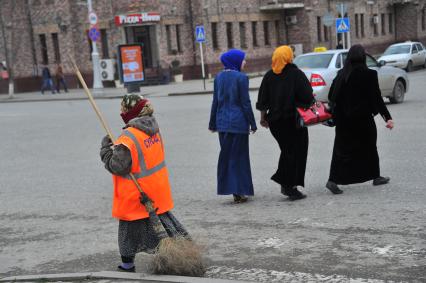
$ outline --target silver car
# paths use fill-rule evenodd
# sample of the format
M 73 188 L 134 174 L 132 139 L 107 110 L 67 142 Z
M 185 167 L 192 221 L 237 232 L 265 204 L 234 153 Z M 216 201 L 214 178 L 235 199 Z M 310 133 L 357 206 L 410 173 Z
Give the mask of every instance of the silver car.
M 333 80 L 336 76 L 338 71 L 342 68 L 348 52 L 348 50 L 331 50 L 323 52 L 306 53 L 295 58 L 294 62 L 305 74 L 309 80 L 314 91 L 314 94 L 317 100 L 327 102 L 329 90 Z M 389 66 L 385 66 L 383 62 L 379 63 L 371 56 L 367 54 L 367 66 L 371 69 L 375 69 L 378 73 L 379 83 L 381 91 L 383 97 L 388 97 L 391 103 L 399 103 L 403 102 L 405 94 L 408 90 L 409 86 L 409 80 L 407 74 L 404 70 Z
M 388 47 L 382 56 L 377 61 L 385 61 L 387 66 L 392 66 L 402 68 L 409 72 L 413 71 L 413 67 L 421 66 L 426 69 L 426 51 L 424 46 L 419 42 L 410 42 L 394 44 Z

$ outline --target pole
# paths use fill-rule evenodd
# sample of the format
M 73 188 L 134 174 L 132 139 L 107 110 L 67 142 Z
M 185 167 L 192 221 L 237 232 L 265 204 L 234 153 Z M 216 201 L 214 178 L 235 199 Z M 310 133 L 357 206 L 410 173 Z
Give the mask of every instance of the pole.
M 345 33 L 342 33 L 342 39 L 343 45 L 343 49 L 346 49 L 346 46 Z M 341 17 L 343 20 L 344 16 L 344 7 L 343 3 L 340 4 L 341 10 Z
M 200 50 L 201 62 L 202 74 L 204 90 L 206 90 L 205 77 L 204 59 L 203 52 L 202 42 L 199 42 Z
M 13 72 L 12 63 L 9 57 L 8 43 L 7 40 L 6 35 L 6 31 L 4 26 L 3 15 L 2 5 L 0 5 L 0 24 L 1 28 L 2 38 L 4 49 L 6 64 L 7 71 L 9 76 L 9 80 L 8 97 L 10 99 L 14 98 L 14 85 Z M 13 38 L 11 42 L 13 46 Z M 12 28 L 13 26 L 13 20 L 12 22 Z
M 92 52 L 91 57 L 92 55 L 93 73 L 93 89 L 102 89 L 103 87 L 101 79 L 100 67 L 100 63 L 99 54 L 97 48 L 96 42 L 92 40 Z M 93 10 L 92 5 L 92 0 L 87 0 L 88 12 L 89 15 Z

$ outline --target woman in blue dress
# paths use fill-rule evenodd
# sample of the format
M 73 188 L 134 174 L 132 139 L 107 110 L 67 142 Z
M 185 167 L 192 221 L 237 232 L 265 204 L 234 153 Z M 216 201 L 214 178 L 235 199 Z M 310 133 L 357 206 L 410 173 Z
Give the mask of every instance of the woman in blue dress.
M 220 59 L 225 68 L 217 75 L 214 81 L 214 92 L 209 125 L 209 129 L 213 132 L 219 132 L 220 150 L 217 173 L 217 191 L 219 195 L 228 195 L 232 194 L 236 203 L 247 201 L 247 196 L 253 196 L 254 194 L 250 165 L 249 150 L 249 132 L 255 133 L 257 129 L 249 95 L 249 81 L 247 75 L 241 72 L 245 64 L 245 53 L 237 49 L 233 49 L 222 54 Z

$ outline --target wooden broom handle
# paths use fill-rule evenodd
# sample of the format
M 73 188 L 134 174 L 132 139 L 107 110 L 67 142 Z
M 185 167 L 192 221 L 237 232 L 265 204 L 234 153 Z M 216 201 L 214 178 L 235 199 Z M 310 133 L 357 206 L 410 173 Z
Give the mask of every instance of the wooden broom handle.
M 75 72 L 80 82 L 81 83 L 88 98 L 101 123 L 111 140 L 114 143 L 115 139 L 107 123 L 96 104 L 94 99 L 81 73 L 73 58 L 69 57 Z M 133 174 L 134 173 L 129 173 L 130 176 L 132 180 L 136 186 L 139 192 L 145 196 L 146 196 L 136 178 Z M 150 200 L 146 205 L 151 207 L 152 210 L 152 201 Z M 148 209 L 149 211 L 149 207 L 147 207 Z

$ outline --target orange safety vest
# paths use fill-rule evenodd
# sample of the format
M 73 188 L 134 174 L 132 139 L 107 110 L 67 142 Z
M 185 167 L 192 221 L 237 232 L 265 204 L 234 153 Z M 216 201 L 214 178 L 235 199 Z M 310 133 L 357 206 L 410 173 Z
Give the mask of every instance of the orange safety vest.
M 166 212 L 173 208 L 173 203 L 167 169 L 165 163 L 163 143 L 160 133 L 150 136 L 144 132 L 132 127 L 128 127 L 116 141 L 114 145 L 123 144 L 131 151 L 132 164 L 131 171 L 134 175 L 143 190 L 153 202 L 158 214 Z M 114 191 L 112 216 L 121 220 L 131 221 L 149 217 L 148 213 L 145 208 L 140 202 L 140 194 L 136 186 L 131 179 L 129 175 L 123 176 L 113 175 Z

